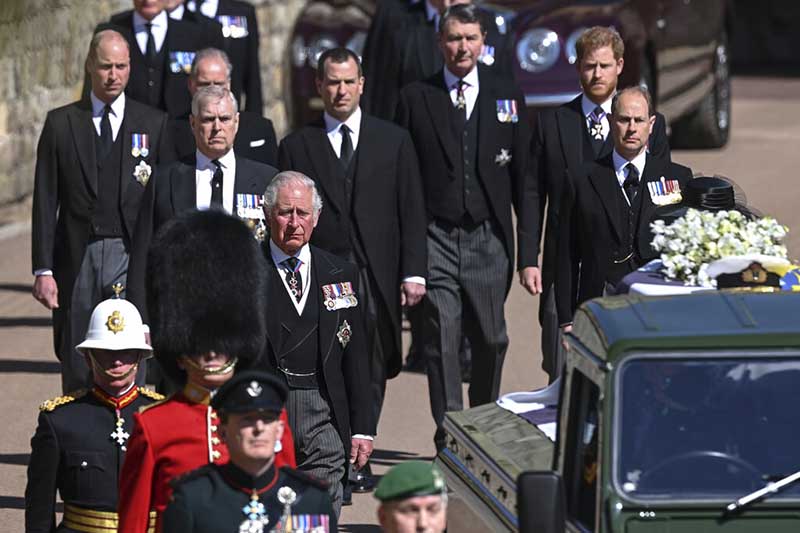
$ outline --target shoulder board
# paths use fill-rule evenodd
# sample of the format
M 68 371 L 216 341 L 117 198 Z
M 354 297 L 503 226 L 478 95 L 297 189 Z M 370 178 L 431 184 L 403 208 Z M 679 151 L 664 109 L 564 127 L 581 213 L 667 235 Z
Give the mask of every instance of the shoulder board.
M 212 463 L 201 466 L 195 469 L 176 476 L 169 481 L 169 484 L 173 490 L 178 488 L 181 485 L 187 482 L 203 477 L 217 467 Z
M 144 387 L 139 386 L 138 389 L 139 394 L 146 397 L 151 399 L 160 401 L 165 399 L 165 396 L 161 394 Z
M 86 395 L 88 391 L 87 389 L 79 389 L 79 390 L 45 401 L 39 406 L 40 412 L 51 412 L 61 406 L 69 403 Z
M 288 467 L 282 467 L 279 471 L 301 482 L 315 487 L 325 491 L 328 491 L 328 483 L 315 477 L 295 469 Z
M 165 397 L 159 394 L 162 398 L 150 404 L 139 407 L 138 413 L 141 414 L 148 410 L 152 408 L 163 404 L 167 402 L 171 399 L 172 395 Z M 158 394 L 156 393 L 151 393 L 152 394 Z

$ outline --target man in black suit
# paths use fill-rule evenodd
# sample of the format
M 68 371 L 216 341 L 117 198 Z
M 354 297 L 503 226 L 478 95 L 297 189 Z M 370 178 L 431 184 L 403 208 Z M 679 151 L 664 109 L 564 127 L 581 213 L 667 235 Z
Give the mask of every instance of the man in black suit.
M 397 14 L 399 23 L 384 30 L 387 35 L 381 43 L 385 50 L 365 48 L 364 57 L 372 72 L 368 71 L 365 103 L 369 113 L 388 120 L 393 120 L 401 88 L 410 83 L 426 79 L 442 69 L 443 61 L 438 45 L 438 24 L 443 12 L 451 5 L 472 4 L 471 0 L 422 0 L 407 6 L 401 19 Z M 500 31 L 492 16 L 488 12 L 480 10 L 480 14 L 484 19 L 486 34 L 485 42 L 479 58 L 480 62 L 503 76 L 512 77 L 513 40 Z M 370 53 L 381 58 L 380 63 L 370 58 Z
M 222 35 L 224 39 L 224 46 L 233 64 L 231 86 L 231 90 L 236 97 L 241 109 L 261 115 L 263 111 L 262 85 L 260 73 L 259 44 L 259 31 L 255 9 L 249 2 L 238 0 L 190 0 L 184 4 L 188 11 L 217 21 L 222 27 Z M 244 95 L 244 103 L 241 102 Z
M 238 156 L 273 166 L 277 165 L 277 140 L 272 122 L 257 112 L 239 111 L 239 126 L 234 143 L 234 149 Z M 217 49 L 209 48 L 198 51 L 192 64 L 192 69 L 188 81 L 189 92 L 193 96 L 199 87 L 211 85 L 224 86 L 230 90 L 232 66 L 225 52 Z M 175 143 L 175 150 L 180 160 L 190 157 L 195 153 L 196 147 L 188 116 L 171 120 L 171 135 Z
M 197 148 L 192 158 L 157 168 L 145 192 L 137 222 L 129 275 L 129 297 L 144 314 L 147 308 L 144 287 L 148 247 L 152 238 L 163 223 L 182 211 L 196 209 L 220 209 L 246 220 L 258 235 L 263 236 L 264 226 L 261 204 L 263 192 L 270 180 L 277 172 L 276 168 L 239 157 L 233 147 L 238 125 L 237 104 L 231 93 L 224 87 L 212 85 L 197 90 L 192 101 L 192 114 L 190 121 Z
M 652 237 L 649 222 L 657 206 L 680 202 L 680 192 L 692 177 L 691 169 L 647 153 L 648 141 L 656 120 L 649 93 L 645 88 L 635 86 L 616 93 L 612 101 L 610 121 L 614 148 L 609 155 L 584 167 L 566 182 L 561 202 L 558 253 L 558 265 L 555 283 L 558 318 L 564 332 L 571 330 L 572 317 L 576 308 L 586 300 L 614 292 L 613 287 L 626 275 L 657 256 L 650 244 Z
M 424 297 L 427 269 L 424 197 L 414 145 L 407 131 L 393 124 L 362 113 L 359 104 L 364 82 L 357 55 L 346 48 L 334 48 L 320 55 L 317 71 L 317 88 L 325 107 L 323 118 L 286 137 L 280 147 L 280 169 L 296 170 L 314 178 L 327 208 L 321 214 L 311 243 L 357 265 L 366 321 L 371 383 L 370 405 L 377 421 L 382 406 L 387 378 L 394 378 L 401 370 L 401 306 L 415 306 Z
M 531 166 L 533 182 L 539 193 L 540 211 L 534 221 L 538 224 L 530 230 L 538 250 L 542 234 L 546 202 L 547 212 L 541 279 L 541 284 L 522 276 L 519 281 L 532 294 L 540 294 L 539 319 L 541 330 L 542 367 L 548 374 L 551 382 L 559 376 L 563 361 L 555 302 L 554 282 L 557 266 L 557 246 L 559 231 L 559 207 L 568 170 L 580 168 L 585 162 L 601 159 L 609 155 L 613 148 L 613 142 L 608 134 L 610 130 L 609 119 L 612 98 L 617 89 L 618 78 L 623 68 L 624 43 L 615 29 L 607 27 L 594 27 L 585 31 L 576 43 L 577 60 L 576 65 L 583 93 L 560 107 L 539 111 L 532 135 Z M 657 112 L 648 150 L 651 156 L 669 161 L 670 154 L 664 117 Z
M 473 5 L 458 5 L 445 11 L 441 25 L 440 44 L 446 67 L 432 77 L 403 88 L 398 109 L 398 122 L 410 131 L 419 156 L 428 216 L 428 272 L 424 332 L 432 412 L 437 425 L 436 447 L 444 446 L 443 412 L 463 409 L 458 352 L 462 334 L 469 339 L 472 352 L 472 370 L 469 394 L 471 406 L 493 401 L 498 395 L 503 361 L 508 344 L 503 307 L 514 269 L 514 243 L 511 208 L 515 207 L 520 248 L 516 266 L 538 270 L 530 236 L 525 233 L 538 201 L 527 186 L 528 145 L 529 137 L 521 92 L 510 81 L 493 75 L 491 70 L 477 63 L 484 37 L 481 15 Z
M 47 115 L 38 145 L 32 217 L 32 267 L 36 277 L 33 288 L 33 296 L 53 313 L 55 352 L 62 365 L 62 386 L 65 393 L 91 385 L 91 375 L 83 357 L 73 347 L 85 335 L 90 315 L 95 305 L 111 295 L 112 286 L 119 283 L 125 286 L 129 252 L 140 202 L 154 166 L 160 162 L 171 160 L 166 115 L 123 95 L 130 69 L 128 44 L 119 33 L 107 29 L 93 36 L 85 68 L 90 81 L 91 91 L 85 99 L 51 111 Z
M 126 90 L 128 96 L 166 111 L 172 118 L 186 116 L 189 112 L 191 101 L 186 82 L 195 52 L 206 47 L 224 48 L 221 26 L 211 21 L 216 31 L 209 31 L 210 26 L 170 19 L 163 7 L 162 0 L 133 0 L 134 9 L 112 15 L 109 23 L 101 24 L 98 29 L 110 27 L 125 36 L 131 48 L 131 81 Z
M 295 440 L 297 468 L 327 482 L 335 512 L 339 514 L 348 461 L 356 469 L 363 467 L 371 455 L 377 422 L 370 404 L 367 351 L 362 309 L 366 305 L 359 290 L 358 271 L 354 265 L 308 243 L 319 219 L 322 201 L 312 180 L 299 172 L 287 171 L 277 175 L 266 189 L 264 196 L 264 211 L 269 224 L 269 242 L 263 245 L 269 264 L 268 277 L 267 349 L 263 361 L 267 368 L 285 380 L 289 390 L 286 406 L 290 427 Z

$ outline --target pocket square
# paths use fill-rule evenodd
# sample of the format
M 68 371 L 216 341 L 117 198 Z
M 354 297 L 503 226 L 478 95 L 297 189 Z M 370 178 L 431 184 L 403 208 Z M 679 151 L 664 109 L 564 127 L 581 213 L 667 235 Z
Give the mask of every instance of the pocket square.
M 265 139 L 256 139 L 258 140 L 250 141 L 250 147 L 253 148 L 259 147 L 264 145 L 265 143 Z

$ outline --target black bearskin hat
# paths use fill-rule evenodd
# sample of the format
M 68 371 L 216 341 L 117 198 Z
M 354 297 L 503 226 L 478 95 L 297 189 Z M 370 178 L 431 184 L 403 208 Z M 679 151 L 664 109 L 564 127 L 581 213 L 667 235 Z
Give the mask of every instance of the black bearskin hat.
M 152 345 L 157 359 L 167 374 L 178 383 L 185 383 L 186 375 L 176 362 L 180 356 L 202 354 L 214 351 L 238 358 L 238 370 L 250 366 L 260 355 L 265 343 L 265 259 L 251 231 L 243 222 L 220 211 L 187 211 L 165 223 L 152 241 L 148 256 L 146 286 Z

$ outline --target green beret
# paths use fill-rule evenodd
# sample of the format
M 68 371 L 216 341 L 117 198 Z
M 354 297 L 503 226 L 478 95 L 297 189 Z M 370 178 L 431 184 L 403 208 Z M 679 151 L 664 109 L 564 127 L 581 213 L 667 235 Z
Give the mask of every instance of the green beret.
M 408 461 L 392 467 L 382 478 L 378 484 L 374 494 L 376 498 L 382 502 L 386 502 L 420 496 L 424 496 L 436 494 L 445 494 L 446 488 L 443 476 L 437 467 L 431 463 L 420 461 Z

